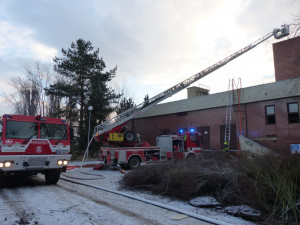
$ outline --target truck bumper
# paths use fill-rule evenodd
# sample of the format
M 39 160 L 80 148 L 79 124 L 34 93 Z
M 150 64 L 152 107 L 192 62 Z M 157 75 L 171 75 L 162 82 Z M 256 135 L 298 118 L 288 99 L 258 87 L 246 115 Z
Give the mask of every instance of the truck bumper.
M 70 153 L 65 155 L 4 155 L 0 156 L 0 171 L 4 172 L 27 171 L 33 170 L 40 171 L 54 169 L 61 169 L 61 171 L 65 171 L 66 165 L 62 164 L 63 165 L 59 165 L 58 162 L 60 160 L 65 161 L 69 161 L 71 157 Z M 9 167 L 7 163 L 5 162 L 10 162 L 10 166 Z

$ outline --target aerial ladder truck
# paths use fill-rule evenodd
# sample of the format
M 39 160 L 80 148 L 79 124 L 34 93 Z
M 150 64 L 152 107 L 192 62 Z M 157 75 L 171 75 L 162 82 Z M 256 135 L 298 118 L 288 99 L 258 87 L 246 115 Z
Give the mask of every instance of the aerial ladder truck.
M 85 153 L 86 154 L 91 143 L 94 138 L 97 142 L 103 140 L 103 135 L 107 140 L 109 134 L 120 131 L 126 124 L 130 120 L 151 108 L 157 104 L 177 93 L 181 91 L 200 79 L 224 66 L 225 65 L 240 56 L 249 51 L 261 43 L 267 40 L 271 37 L 274 36 L 275 39 L 280 39 L 289 35 L 289 25 L 284 24 L 280 28 L 276 28 L 271 32 L 236 52 L 216 63 L 209 67 L 177 84 L 155 96 L 147 100 L 140 104 L 135 106 L 128 110 L 120 114 L 115 116 L 104 122 L 94 127 L 94 132 L 93 137 L 90 141 L 88 145 L 87 149 Z M 225 142 L 230 141 L 225 138 Z

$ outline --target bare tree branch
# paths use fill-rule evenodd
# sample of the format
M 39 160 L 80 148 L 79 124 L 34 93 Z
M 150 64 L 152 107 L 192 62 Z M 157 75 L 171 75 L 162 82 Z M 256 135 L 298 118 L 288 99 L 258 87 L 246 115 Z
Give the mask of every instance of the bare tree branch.
M 39 114 L 45 116 L 46 112 L 49 112 L 48 108 L 52 106 L 45 94 L 44 88 L 48 87 L 51 82 L 51 72 L 50 65 L 44 65 L 39 62 L 36 62 L 33 67 L 29 66 L 25 67 L 25 77 L 15 77 L 10 80 L 9 85 L 16 91 L 10 95 L 6 94 L 2 97 L 14 108 L 16 114 L 29 115 L 34 115 Z
M 300 8 L 296 14 L 292 14 L 293 18 L 293 22 L 290 25 L 290 36 L 293 37 L 299 36 L 300 32 Z M 293 4 L 297 2 L 297 0 L 292 0 L 290 4 L 292 5 Z

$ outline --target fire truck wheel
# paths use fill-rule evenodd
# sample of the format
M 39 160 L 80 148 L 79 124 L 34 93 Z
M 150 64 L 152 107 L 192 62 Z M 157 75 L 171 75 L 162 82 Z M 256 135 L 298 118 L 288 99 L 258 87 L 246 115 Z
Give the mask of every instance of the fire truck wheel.
M 48 170 L 50 171 L 46 171 L 45 174 L 45 178 L 46 184 L 56 184 L 58 181 L 60 177 L 60 171 L 58 170 Z
M 191 161 L 196 159 L 196 156 L 193 154 L 189 154 L 186 158 L 186 160 L 191 160 Z
M 125 142 L 128 143 L 133 143 L 135 140 L 135 133 L 132 131 L 126 131 L 124 135 Z
M 135 169 L 139 167 L 141 163 L 141 159 L 137 157 L 134 157 L 130 158 L 130 159 L 128 163 L 129 169 Z

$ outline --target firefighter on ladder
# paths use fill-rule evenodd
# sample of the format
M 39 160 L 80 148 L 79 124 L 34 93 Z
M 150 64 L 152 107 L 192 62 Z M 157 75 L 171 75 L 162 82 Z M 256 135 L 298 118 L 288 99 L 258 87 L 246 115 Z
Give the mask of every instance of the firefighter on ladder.
M 224 152 L 228 152 L 229 148 L 229 146 L 227 142 L 227 141 L 224 142 L 224 146 L 223 150 Z

